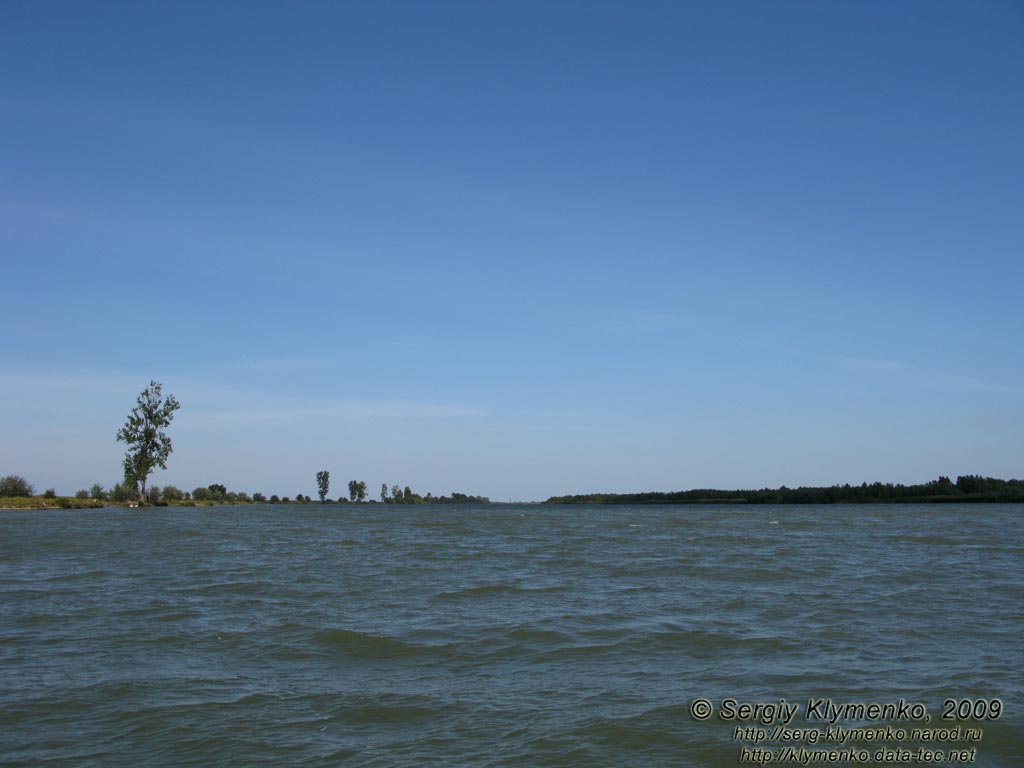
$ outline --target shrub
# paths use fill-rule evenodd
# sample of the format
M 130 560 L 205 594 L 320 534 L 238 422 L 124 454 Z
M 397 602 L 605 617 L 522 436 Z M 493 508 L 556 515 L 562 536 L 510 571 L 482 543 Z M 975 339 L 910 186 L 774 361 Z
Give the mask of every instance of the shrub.
M 52 499 L 56 498 L 56 493 L 54 488 L 50 488 L 45 490 L 42 496 L 47 499 Z
M 89 492 L 83 489 L 76 492 L 74 497 L 77 499 L 86 499 L 90 498 Z
M 184 493 L 176 487 L 172 485 L 167 485 L 162 490 L 162 499 L 165 501 L 181 501 L 184 497 Z
M 116 502 L 122 502 L 131 500 L 133 497 L 133 490 L 126 485 L 121 483 L 115 483 L 109 493 L 110 500 Z
M 23 477 L 15 475 L 10 475 L 0 479 L 0 497 L 31 497 L 34 493 L 34 489 L 32 485 L 26 481 Z

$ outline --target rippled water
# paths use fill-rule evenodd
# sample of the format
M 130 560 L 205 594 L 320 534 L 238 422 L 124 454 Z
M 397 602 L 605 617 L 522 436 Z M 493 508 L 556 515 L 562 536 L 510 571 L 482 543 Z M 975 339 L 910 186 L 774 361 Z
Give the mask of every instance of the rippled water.
M 1005 711 L 1000 720 L 983 723 L 974 766 L 1024 766 L 1024 506 L 588 507 L 500 506 L 458 507 L 308 506 L 0 512 L 0 763 L 6 766 L 736 766 L 742 743 L 733 739 L 733 723 L 690 717 L 691 700 L 766 702 L 828 696 L 837 701 L 921 701 L 937 716 L 946 697 L 1002 699 Z

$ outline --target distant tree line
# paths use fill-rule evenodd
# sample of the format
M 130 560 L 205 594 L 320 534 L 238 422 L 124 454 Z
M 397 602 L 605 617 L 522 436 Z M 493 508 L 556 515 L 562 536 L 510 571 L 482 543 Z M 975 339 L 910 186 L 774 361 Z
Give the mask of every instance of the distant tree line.
M 550 497 L 546 503 L 569 504 L 675 504 L 702 503 L 803 504 L 906 502 L 1024 502 L 1024 480 L 1004 480 L 973 475 L 958 476 L 955 483 L 945 476 L 924 484 L 908 485 L 876 482 L 871 484 L 865 482 L 858 486 L 838 485 L 827 487 L 801 487 L 793 489 L 782 486 L 777 489 L 739 490 L 695 489 L 686 491 L 621 494 L 600 493 Z
M 172 450 L 172 441 L 164 430 L 169 427 L 180 404 L 172 394 L 164 396 L 161 383 L 153 380 L 139 395 L 123 426 L 117 431 L 116 440 L 126 443 L 127 449 L 122 463 L 123 480 L 106 489 L 98 483 L 76 492 L 74 498 L 58 497 L 53 488 L 47 488 L 41 496 L 46 500 L 53 500 L 59 506 L 101 506 L 105 502 L 162 505 L 208 503 L 292 503 L 289 497 L 273 494 L 268 498 L 261 493 L 250 494 L 240 491 L 229 491 L 225 485 L 216 483 L 189 491 L 182 490 L 173 485 L 160 486 L 148 484 L 148 479 L 156 468 L 165 469 Z M 396 484 L 389 495 L 384 484 L 380 501 L 394 503 L 447 503 L 488 502 L 486 498 L 453 493 L 451 497 L 414 494 L 407 485 L 402 492 Z M 35 488 L 21 476 L 10 475 L 0 479 L 0 498 L 33 498 Z M 349 499 L 339 498 L 336 503 L 363 502 L 367 501 L 367 483 L 352 479 L 348 484 Z M 315 473 L 320 503 L 335 503 L 329 498 L 330 474 L 326 469 Z M 299 493 L 295 497 L 295 503 L 310 503 L 310 496 Z
M 435 503 L 455 504 L 460 503 L 490 503 L 489 498 L 454 492 L 450 495 L 434 496 L 429 491 L 425 496 L 415 492 L 408 486 L 393 485 L 390 490 L 386 483 L 382 483 L 380 493 L 380 502 L 391 504 L 412 504 Z M 316 479 L 320 503 L 365 503 L 368 499 L 367 486 L 366 481 L 350 480 L 347 485 L 348 498 L 340 497 L 334 502 L 328 496 L 330 484 L 330 474 L 326 469 L 316 472 Z M 377 500 L 369 500 L 371 504 Z
M 431 503 L 448 504 L 471 503 L 485 504 L 490 502 L 489 497 L 469 495 L 453 491 L 450 495 L 434 496 L 430 491 L 425 495 L 413 492 L 409 486 L 401 488 L 397 485 L 393 485 L 389 495 L 386 484 L 382 484 L 381 493 L 381 499 L 382 503 L 401 504 L 418 504 Z
M 210 503 L 239 504 L 258 503 L 285 504 L 306 504 L 314 501 L 310 496 L 300 493 L 292 497 L 275 494 L 268 496 L 258 492 L 231 491 L 223 484 L 217 483 L 187 491 L 170 484 L 163 486 L 149 485 L 142 497 L 139 485 L 128 478 L 107 488 L 96 482 L 90 488 L 78 490 L 74 495 L 74 499 L 81 502 L 105 502 L 117 504 L 142 500 L 151 505 Z M 453 493 L 449 496 L 419 495 L 406 486 L 404 490 L 395 485 L 389 493 L 383 484 L 381 500 L 386 503 L 408 503 L 412 504 L 433 503 L 490 503 L 487 497 Z M 332 501 L 327 495 L 329 487 L 329 475 L 324 471 L 317 475 L 319 496 L 322 503 L 336 503 L 367 502 L 367 483 L 354 480 L 348 483 L 349 496 Z M 11 475 L 0 478 L 0 498 L 33 497 L 35 492 L 34 486 L 21 476 Z M 43 499 L 60 499 L 52 488 L 42 494 Z

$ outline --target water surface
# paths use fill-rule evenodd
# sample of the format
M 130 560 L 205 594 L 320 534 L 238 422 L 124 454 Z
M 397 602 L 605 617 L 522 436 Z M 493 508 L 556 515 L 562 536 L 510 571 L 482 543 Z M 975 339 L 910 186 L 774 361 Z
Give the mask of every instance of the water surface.
M 1024 526 L 1021 505 L 726 506 L 256 506 L 0 512 L 0 764 L 18 766 L 736 766 L 740 748 L 731 723 L 690 717 L 692 699 L 803 702 L 814 696 L 849 701 L 921 701 L 937 719 L 944 698 L 1002 699 L 1004 716 L 981 724 L 976 766 L 1024 766 Z

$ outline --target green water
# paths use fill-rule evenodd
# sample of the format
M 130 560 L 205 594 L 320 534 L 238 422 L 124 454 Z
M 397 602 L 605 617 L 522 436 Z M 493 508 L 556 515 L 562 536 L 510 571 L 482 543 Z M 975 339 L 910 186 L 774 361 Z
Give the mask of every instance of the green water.
M 737 766 L 743 748 L 840 749 L 841 744 L 738 739 L 734 728 L 760 723 L 721 719 L 722 701 L 799 704 L 793 727 L 825 729 L 802 713 L 808 701 L 924 703 L 932 720 L 927 726 L 978 727 L 981 739 L 929 744 L 930 749 L 975 748 L 974 766 L 1024 766 L 1024 505 L 768 507 L 314 506 L 0 512 L 0 765 L 21 766 Z M 1001 701 L 999 719 L 941 722 L 944 700 Z M 698 698 L 709 699 L 716 711 L 706 722 L 694 718 L 689 707 Z M 923 744 L 908 738 L 885 745 L 917 751 Z M 845 718 L 842 727 L 879 725 L 881 721 Z M 883 744 L 860 742 L 873 755 Z M 909 731 L 923 722 L 895 722 Z

